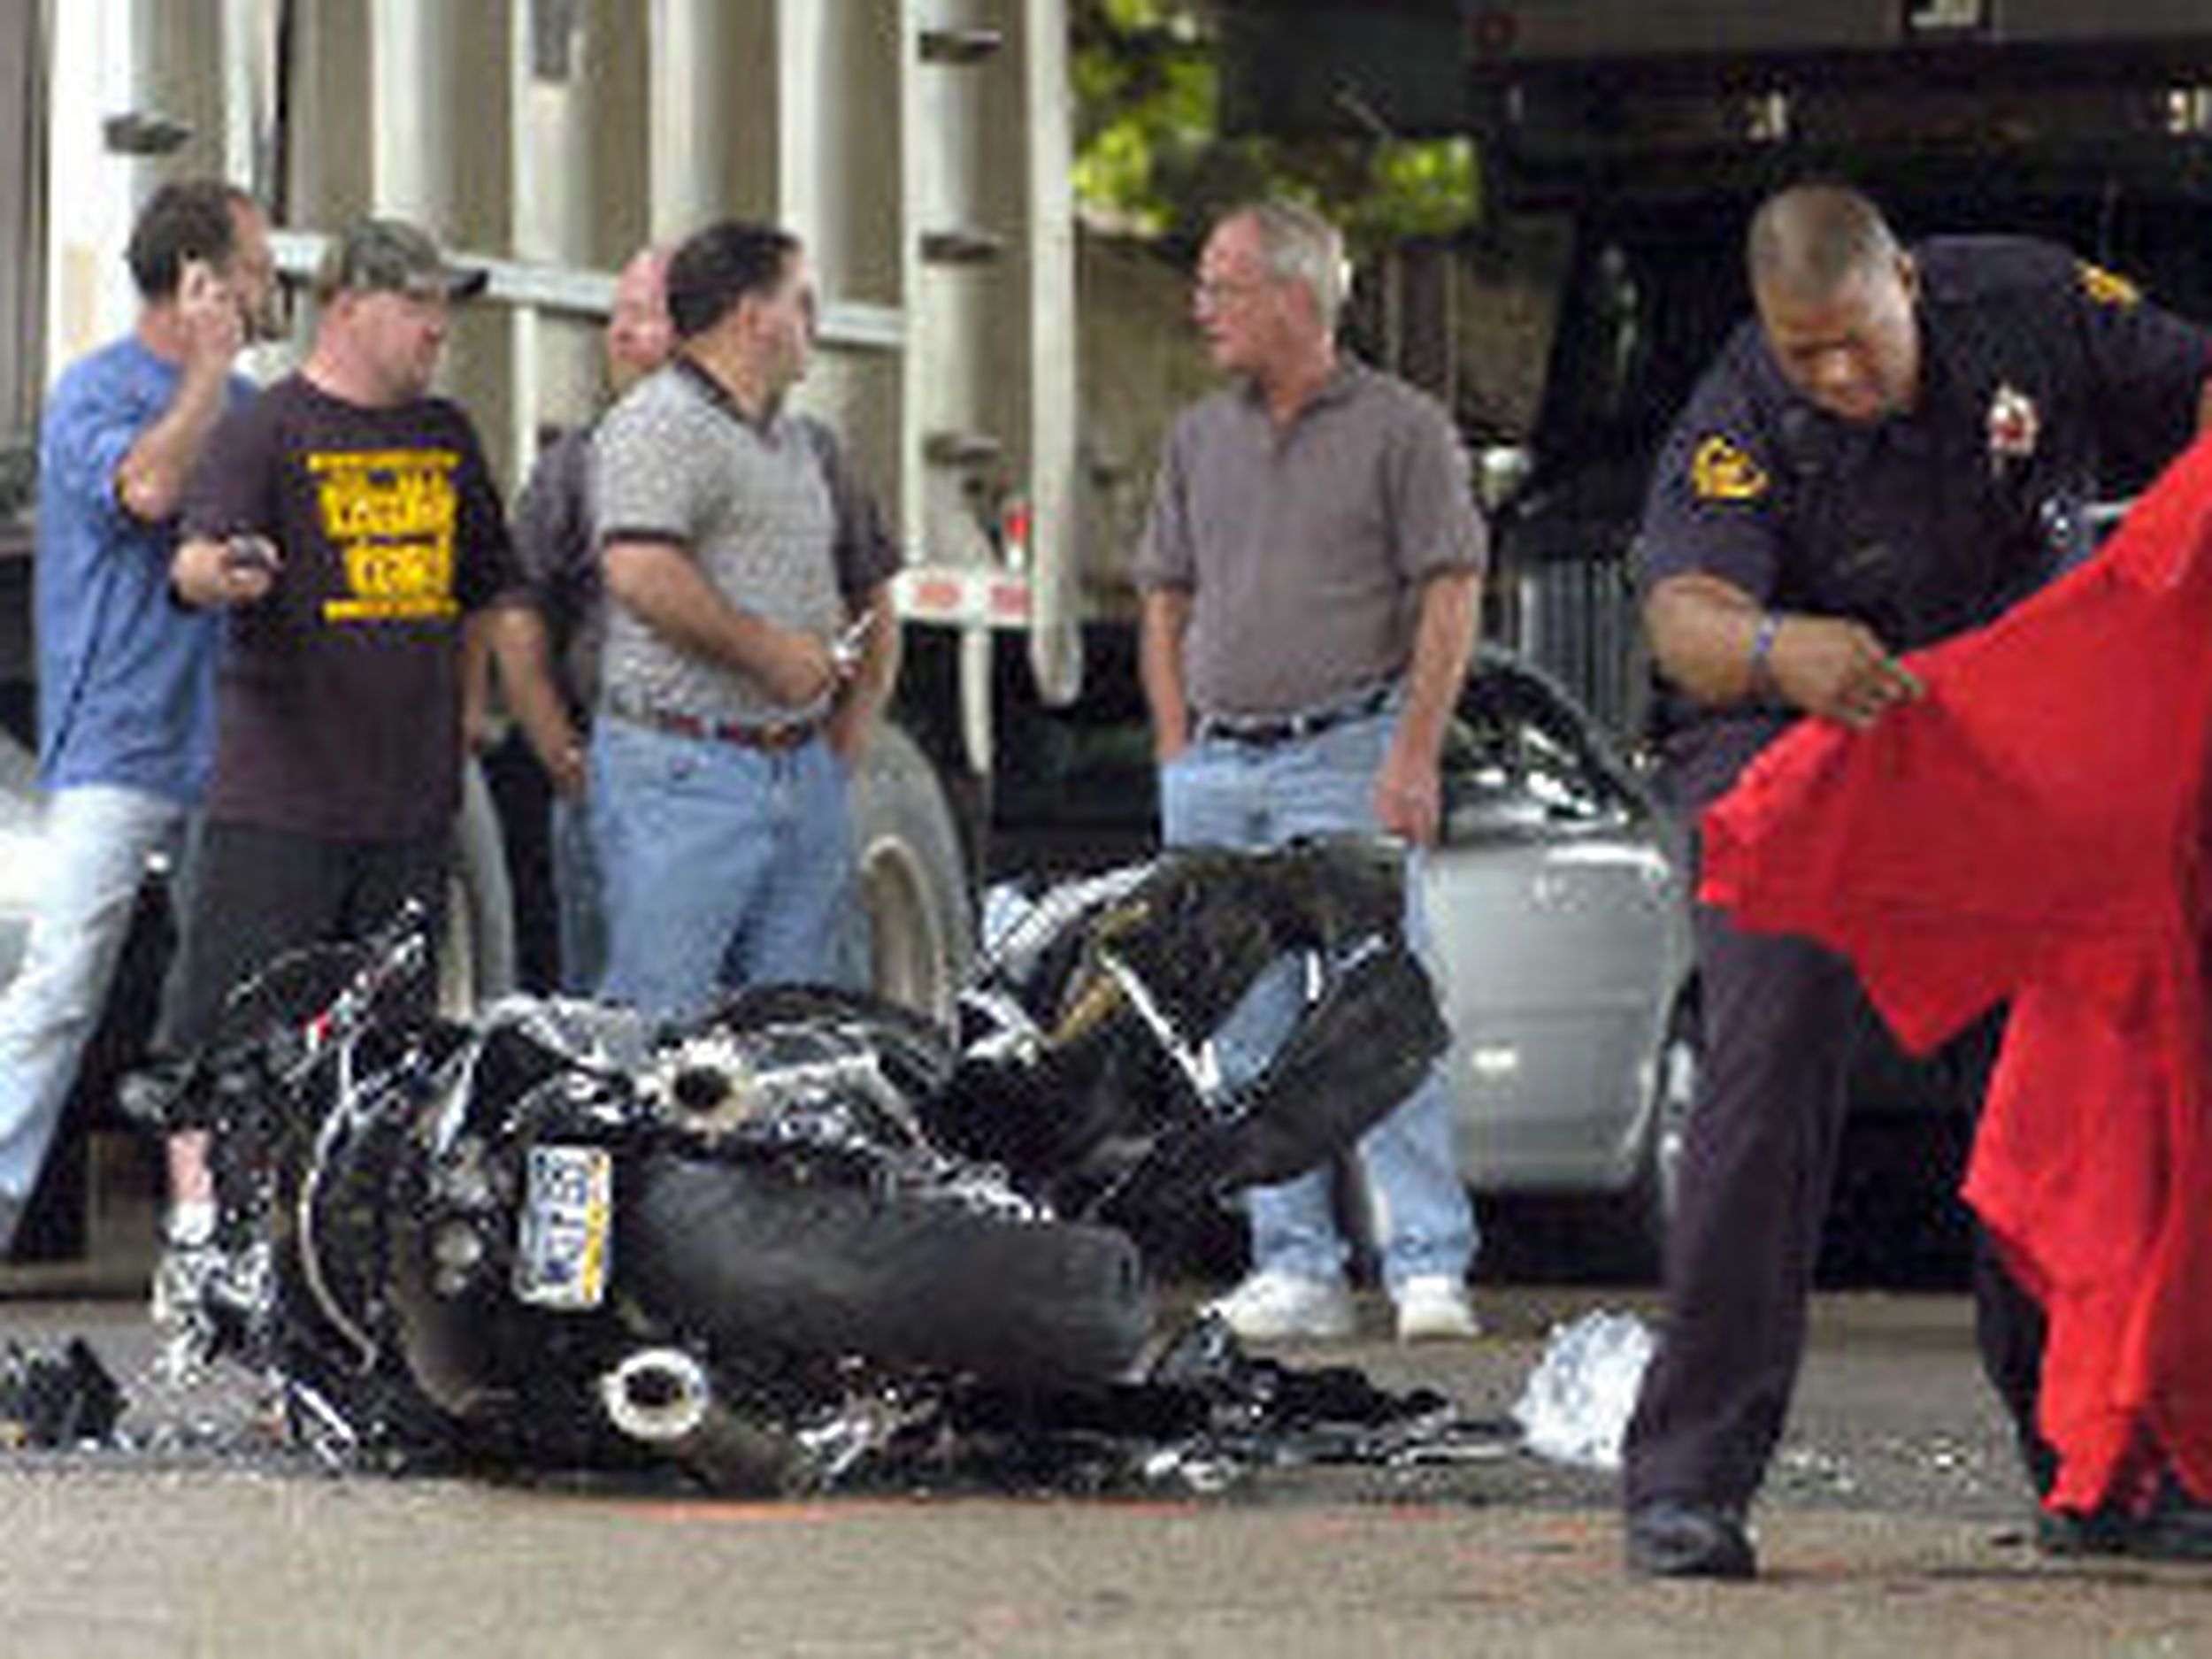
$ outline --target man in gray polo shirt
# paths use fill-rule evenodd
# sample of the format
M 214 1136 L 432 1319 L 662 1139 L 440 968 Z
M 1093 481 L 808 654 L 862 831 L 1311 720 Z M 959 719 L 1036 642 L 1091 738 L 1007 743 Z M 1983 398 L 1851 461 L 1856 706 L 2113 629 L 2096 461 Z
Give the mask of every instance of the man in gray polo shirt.
M 1137 577 L 1144 594 L 1141 668 L 1154 724 L 1167 843 L 1272 847 L 1299 837 L 1346 833 L 1396 836 L 1414 849 L 1433 841 L 1440 817 L 1439 753 L 1472 651 L 1486 542 L 1455 435 L 1443 410 L 1410 387 L 1340 356 L 1333 340 L 1345 272 L 1340 237 L 1325 219 L 1294 204 L 1268 203 L 1235 211 L 1217 225 L 1201 258 L 1194 309 L 1216 365 L 1239 382 L 1187 410 L 1168 439 Z M 1402 1340 L 1474 1334 L 1464 1284 L 1475 1246 L 1474 1219 L 1454 1160 L 1447 1094 L 1434 1076 L 1363 1140 L 1358 1150 Z M 1214 1307 L 1240 1335 L 1259 1339 L 1345 1337 L 1355 1324 L 1326 1171 L 1251 1194 L 1254 1273 Z M 1285 971 L 1267 979 L 1219 1040 L 1225 1074 L 1255 1069 L 1294 1010 L 1295 976 Z M 1409 879 L 1409 933 L 1418 941 L 1417 879 Z
M 848 772 L 895 671 L 895 634 L 887 591 L 896 557 L 887 538 L 842 535 L 823 429 L 787 411 L 784 396 L 806 371 L 814 306 L 803 255 L 796 239 L 773 227 L 725 221 L 694 234 L 669 261 L 667 308 L 679 343 L 675 359 L 634 388 L 604 417 L 595 441 L 593 478 L 608 613 L 588 785 L 605 894 L 609 956 L 601 994 L 670 1017 L 700 1010 L 721 986 L 832 979 L 853 865 Z

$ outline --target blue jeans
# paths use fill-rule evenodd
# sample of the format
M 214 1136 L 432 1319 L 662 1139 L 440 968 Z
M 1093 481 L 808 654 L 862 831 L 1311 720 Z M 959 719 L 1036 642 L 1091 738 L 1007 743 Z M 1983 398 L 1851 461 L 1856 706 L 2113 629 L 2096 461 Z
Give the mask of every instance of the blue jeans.
M 699 1012 L 722 987 L 834 980 L 854 867 L 849 779 L 843 764 L 819 737 L 789 751 L 768 753 L 710 739 L 682 736 L 606 716 L 594 727 L 588 787 L 606 907 L 608 959 L 601 995 L 671 1018 Z
M 1263 748 L 1220 740 L 1198 741 L 1161 770 L 1163 837 L 1168 845 L 1270 849 L 1302 837 L 1379 833 L 1371 793 L 1392 734 L 1394 715 L 1386 713 L 1339 725 L 1302 741 Z M 1363 1137 L 1356 1149 L 1386 1284 L 1394 1287 L 1415 1276 L 1464 1277 L 1478 1245 L 1473 1215 L 1455 1161 L 1449 1097 L 1440 1075 L 1430 1078 Z M 1343 1275 L 1349 1248 L 1334 1220 L 1328 1168 L 1279 1186 L 1255 1189 L 1248 1196 L 1255 1267 L 1332 1280 Z M 1302 998 L 1300 964 L 1286 959 L 1263 974 L 1214 1039 L 1224 1083 L 1232 1084 L 1259 1071 L 1297 1018 Z M 1425 948 L 1417 864 L 1409 860 L 1407 931 L 1417 949 Z
M 19 1204 L 30 1196 L 77 1074 L 83 1051 L 96 1028 L 131 923 L 150 855 L 165 850 L 180 864 L 189 813 L 173 800 L 130 787 L 89 784 L 62 788 L 50 796 L 42 833 L 40 897 L 21 969 L 0 1000 L 0 1198 Z
M 588 995 L 597 989 L 604 976 L 607 951 L 603 893 L 589 800 L 571 800 L 556 794 L 549 806 L 549 835 L 552 878 L 557 910 L 561 989 L 570 995 Z

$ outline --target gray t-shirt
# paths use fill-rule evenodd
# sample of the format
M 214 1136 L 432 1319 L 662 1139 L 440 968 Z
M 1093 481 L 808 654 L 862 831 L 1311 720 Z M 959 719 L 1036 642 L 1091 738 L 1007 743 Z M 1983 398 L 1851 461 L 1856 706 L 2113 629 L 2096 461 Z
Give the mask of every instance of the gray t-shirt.
M 1187 589 L 1193 605 L 1183 663 L 1191 703 L 1202 713 L 1269 716 L 1325 705 L 1402 673 L 1409 660 L 1422 586 L 1443 570 L 1483 568 L 1487 534 L 1472 499 L 1464 453 L 1440 404 L 1397 379 L 1349 362 L 1281 433 L 1251 390 L 1226 389 L 1192 406 L 1175 425 L 1163 453 L 1152 513 L 1135 569 L 1141 588 Z
M 828 636 L 846 620 L 834 554 L 838 526 L 832 490 L 815 447 L 795 417 L 780 411 L 763 424 L 749 420 L 703 372 L 680 359 L 641 381 L 603 418 L 594 445 L 593 488 L 600 545 L 618 541 L 664 541 L 681 548 L 733 605 L 780 626 Z M 820 717 L 828 703 L 801 709 L 777 703 L 743 672 L 675 646 L 618 602 L 608 605 L 600 696 L 603 708 L 645 707 L 713 722 L 775 724 Z

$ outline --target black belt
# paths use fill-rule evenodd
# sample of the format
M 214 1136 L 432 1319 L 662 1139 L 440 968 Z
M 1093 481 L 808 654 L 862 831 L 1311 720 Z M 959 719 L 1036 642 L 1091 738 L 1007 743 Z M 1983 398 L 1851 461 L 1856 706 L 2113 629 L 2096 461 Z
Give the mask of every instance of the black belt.
M 604 711 L 617 718 L 671 733 L 700 740 L 717 741 L 770 753 L 787 752 L 803 746 L 821 732 L 824 724 L 817 719 L 769 726 L 751 725 L 733 720 L 718 721 L 684 712 L 623 701 L 608 703 Z
M 1317 710 L 1274 717 L 1243 717 L 1202 713 L 1195 723 L 1195 735 L 1202 741 L 1220 740 L 1251 747 L 1273 747 L 1310 739 L 1336 726 L 1384 712 L 1389 704 L 1393 687 L 1385 684 L 1348 702 Z

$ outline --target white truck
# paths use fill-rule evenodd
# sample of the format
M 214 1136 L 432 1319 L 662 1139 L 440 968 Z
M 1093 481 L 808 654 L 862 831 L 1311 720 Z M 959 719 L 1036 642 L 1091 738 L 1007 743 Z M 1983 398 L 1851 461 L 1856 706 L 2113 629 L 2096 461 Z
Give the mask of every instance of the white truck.
M 895 524 L 909 562 L 897 584 L 908 657 L 896 725 L 875 747 L 860 789 L 864 875 L 877 987 L 919 1006 L 941 1008 L 972 947 L 971 884 L 990 824 L 997 703 L 1039 711 L 1071 703 L 1080 687 L 1084 589 L 1076 548 L 1075 276 L 1064 17 L 1056 0 L 2 0 L 0 96 L 20 112 L 0 134 L 0 715 L 19 738 L 30 726 L 28 491 L 41 391 L 63 364 L 128 326 L 135 305 L 119 256 L 135 206 L 161 178 L 213 172 L 249 186 L 273 211 L 280 268 L 303 276 L 328 232 L 364 211 L 410 216 L 491 274 L 487 299 L 457 319 L 445 384 L 472 411 L 511 493 L 549 430 L 590 416 L 601 395 L 597 326 L 627 253 L 726 214 L 777 221 L 805 238 L 822 291 L 821 354 L 801 397 L 843 433 Z M 479 988 L 495 988 L 510 972 L 501 905 L 475 903 Z

